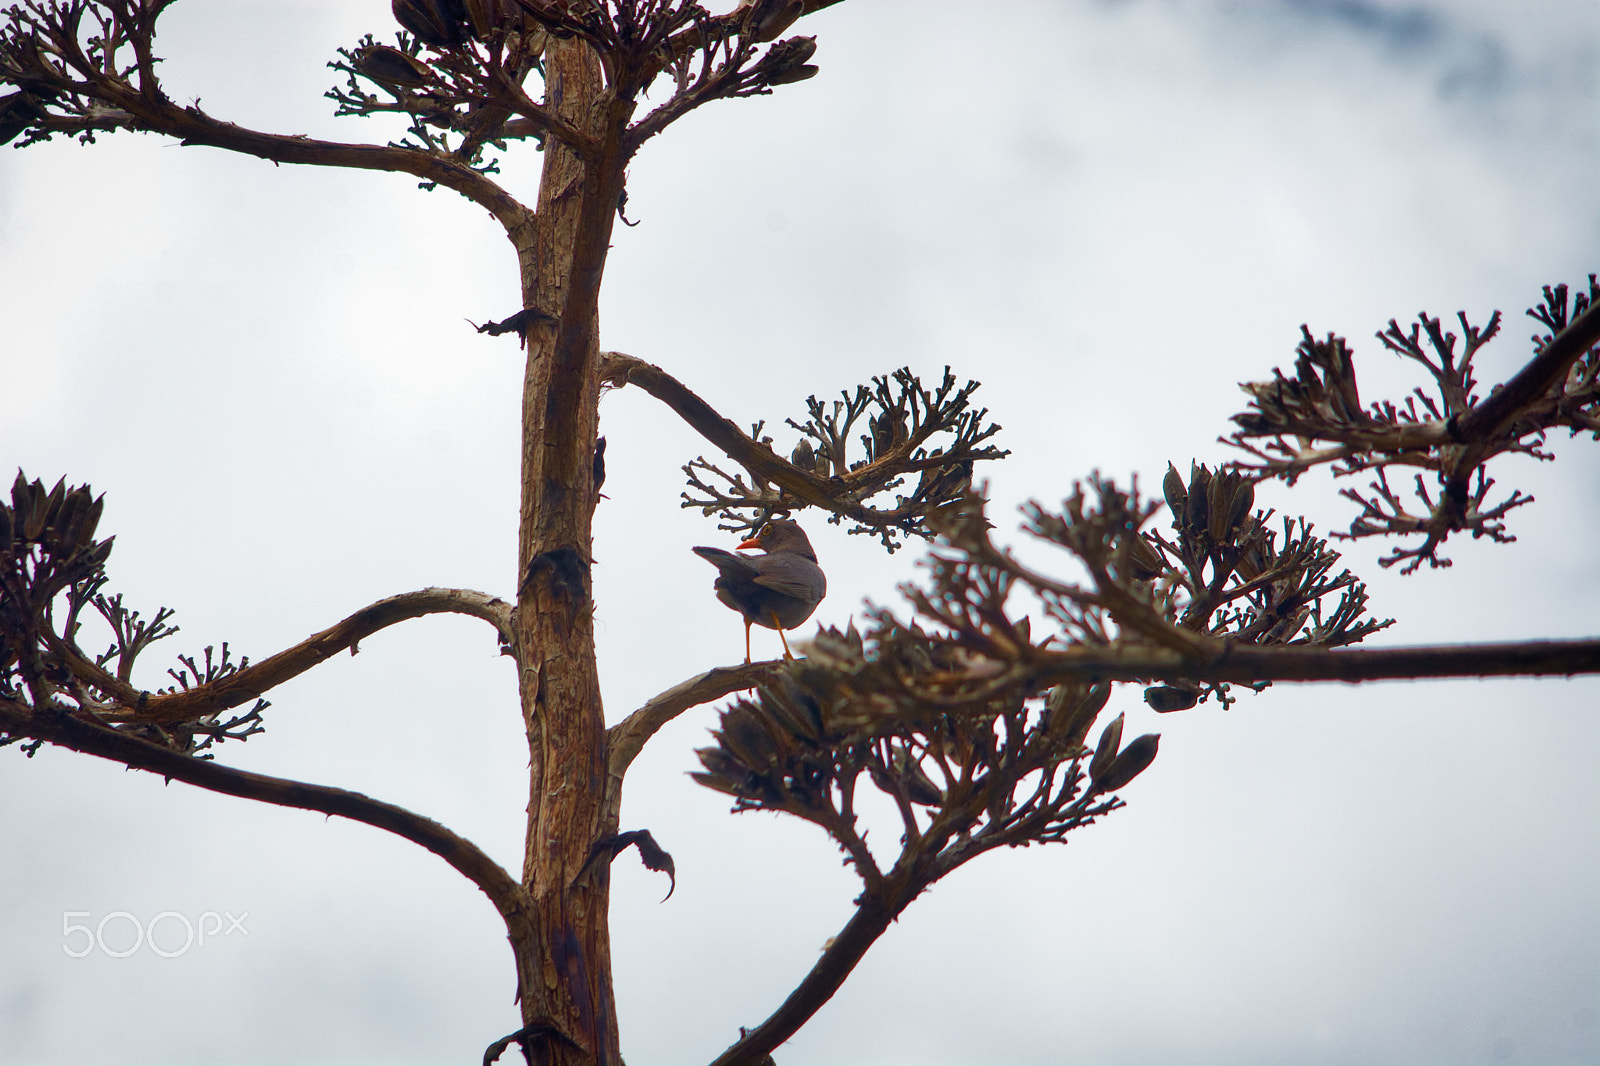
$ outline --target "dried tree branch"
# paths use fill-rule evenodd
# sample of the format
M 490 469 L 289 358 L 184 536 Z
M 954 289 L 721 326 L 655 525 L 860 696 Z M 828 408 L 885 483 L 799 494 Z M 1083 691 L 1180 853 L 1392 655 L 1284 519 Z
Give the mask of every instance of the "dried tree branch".
M 1397 548 L 1379 562 L 1386 567 L 1404 561 L 1403 573 L 1413 572 L 1425 561 L 1436 568 L 1451 565 L 1438 551 L 1450 536 L 1463 532 L 1501 542 L 1514 540 L 1502 518 L 1532 498 L 1517 491 L 1495 504 L 1486 499 L 1493 482 L 1484 471 L 1488 462 L 1503 454 L 1521 453 L 1540 459 L 1554 458 L 1541 448 L 1548 432 L 1559 427 L 1600 434 L 1596 344 L 1600 337 L 1600 289 L 1591 274 L 1587 292 L 1576 292 L 1569 322 L 1567 285 L 1545 286 L 1542 302 L 1527 312 L 1551 331 L 1535 338 L 1537 353 L 1517 374 L 1478 403 L 1474 362 L 1477 352 L 1501 331 L 1498 311 L 1480 329 L 1458 314 L 1462 336 L 1446 330 L 1440 320 L 1423 313 L 1407 331 L 1393 320 L 1377 336 L 1386 349 L 1427 369 L 1433 389 L 1415 389 L 1399 403 L 1387 399 L 1362 406 L 1351 351 L 1339 336 L 1317 341 L 1304 326 L 1292 378 L 1275 369 L 1273 381 L 1245 384 L 1253 408 L 1233 418 L 1239 428 L 1225 440 L 1254 457 L 1234 465 L 1260 477 L 1280 477 L 1290 484 L 1313 466 L 1330 464 L 1336 477 L 1373 469 L 1375 478 L 1366 488 L 1340 490 L 1363 509 L 1342 538 L 1422 535 L 1421 545 Z M 1417 474 L 1414 506 L 1389 486 L 1385 471 L 1399 465 L 1435 476 L 1437 493 Z
M 619 782 L 644 745 L 664 726 L 688 710 L 771 679 L 782 662 L 776 660 L 731 667 L 714 668 L 657 695 L 617 724 L 607 729 L 608 764 L 610 777 Z
M 1392 680 L 1537 676 L 1549 677 L 1600 674 L 1600 639 L 1588 639 L 1354 649 L 1244 646 L 1218 641 L 1212 654 L 1200 660 L 1172 650 L 1140 646 L 1084 646 L 1062 651 L 1037 650 L 1029 655 L 1041 684 L 1078 680 L 1146 681 L 1152 679 L 1239 683 L 1341 681 L 1351 683 Z
M 194 106 L 180 108 L 169 103 L 151 107 L 128 108 L 139 121 L 138 128 L 175 137 L 184 145 L 205 145 L 255 156 L 272 162 L 399 172 L 449 188 L 488 210 L 508 232 L 517 230 L 529 220 L 533 212 L 490 179 L 462 164 L 449 162 L 419 149 L 325 141 L 298 135 L 281 135 L 258 132 L 213 118 Z
M 875 895 L 863 898 L 851 918 L 824 948 L 818 961 L 773 1014 L 756 1027 L 743 1033 L 740 1039 L 715 1059 L 710 1066 L 759 1066 L 773 1050 L 796 1033 L 838 990 L 870 948 L 914 898 L 915 891 L 907 899 L 902 891 L 889 903 Z
M 511 606 L 502 599 L 471 590 L 432 588 L 382 599 L 284 651 L 213 682 L 182 691 L 142 695 L 136 703 L 132 720 L 153 723 L 176 723 L 236 707 L 309 670 L 336 653 L 353 648 L 369 635 L 402 621 L 431 614 L 456 613 L 481 618 L 495 627 L 504 647 L 512 646 Z
M 259 132 L 216 119 L 195 104 L 179 107 L 163 90 L 156 73 L 159 60 L 151 50 L 157 22 L 166 5 L 124 0 L 107 0 L 97 4 L 31 4 L 9 8 L 10 23 L 0 27 L 0 84 L 16 84 L 29 102 L 22 126 L 4 131 L 12 135 L 31 128 L 35 139 L 45 139 L 55 132 L 90 135 L 97 130 L 122 128 L 168 135 L 187 145 L 209 145 L 278 162 L 403 172 L 452 189 L 490 211 L 508 231 L 515 231 L 529 219 L 530 211 L 471 165 L 471 159 L 418 148 L 341 143 Z M 567 136 L 574 131 L 552 128 L 551 133 Z
M 873 451 L 870 461 L 847 469 L 839 455 L 832 456 L 832 475 L 825 477 L 780 458 L 765 440 L 759 441 L 722 416 L 689 388 L 661 368 L 622 353 L 603 352 L 602 381 L 614 388 L 633 383 L 664 403 L 709 442 L 745 468 L 757 482 L 777 486 L 781 494 L 761 495 L 755 488 L 701 460 L 691 465 L 714 473 L 746 496 L 738 499 L 712 492 L 711 508 L 733 506 L 769 509 L 796 506 L 814 506 L 873 531 L 903 531 L 909 523 L 923 520 L 930 506 L 920 491 L 893 509 L 876 509 L 858 501 L 884 489 L 902 474 L 944 469 L 946 480 L 934 479 L 941 492 L 958 491 L 970 475 L 971 460 L 999 458 L 1007 453 L 993 449 L 946 453 L 914 458 L 913 454 L 931 434 L 947 427 L 920 426 L 908 434 L 904 426 Z M 972 435 L 979 440 L 999 429 L 993 426 Z M 834 451 L 842 450 L 842 439 L 831 442 Z M 695 499 L 684 505 L 700 506 L 705 500 Z M 880 383 L 880 390 L 887 394 L 887 380 Z M 960 475 L 953 482 L 948 480 L 951 471 Z
M 522 885 L 477 847 L 430 819 L 360 793 L 239 770 L 169 750 L 141 738 L 73 715 L 38 713 L 13 700 L 0 698 L 0 731 L 37 739 L 217 792 L 281 806 L 312 810 L 361 822 L 390 832 L 432 851 L 480 888 L 495 906 L 514 935 L 529 926 L 528 900 Z
M 664 403 L 710 443 L 755 474 L 780 486 L 807 504 L 845 515 L 857 520 L 870 523 L 877 512 L 859 505 L 849 507 L 836 503 L 828 489 L 826 479 L 800 469 L 780 458 L 768 447 L 758 444 L 691 390 L 659 367 L 619 352 L 607 352 L 602 355 L 602 381 L 611 386 L 635 385 Z
M 1525 405 L 1543 395 L 1566 374 L 1570 366 L 1600 342 L 1600 300 L 1592 303 L 1546 345 L 1527 365 L 1481 403 L 1461 416 L 1453 428 L 1454 440 L 1472 442 L 1497 437 L 1508 429 Z

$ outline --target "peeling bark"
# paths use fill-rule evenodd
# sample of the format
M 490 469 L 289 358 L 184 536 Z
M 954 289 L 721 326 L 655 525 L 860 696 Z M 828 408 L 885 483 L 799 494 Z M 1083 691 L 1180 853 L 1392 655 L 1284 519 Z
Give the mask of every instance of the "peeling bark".
M 592 460 L 598 425 L 599 366 L 596 307 L 623 166 L 594 53 L 576 40 L 552 42 L 548 53 L 548 101 L 565 119 L 602 141 L 602 149 L 586 161 L 559 141 L 548 142 L 534 222 L 511 232 L 521 264 L 524 306 L 541 312 L 529 328 L 524 386 L 517 637 L 520 694 L 530 751 L 530 788 L 523 883 L 529 894 L 540 935 L 514 945 L 524 1021 L 551 1023 L 573 1043 L 549 1039 L 544 1049 L 551 1064 L 619 1062 L 619 1037 L 613 997 L 608 922 L 609 868 L 575 882 L 595 843 L 617 833 L 614 807 L 609 804 L 605 730 L 594 648 L 591 574 Z

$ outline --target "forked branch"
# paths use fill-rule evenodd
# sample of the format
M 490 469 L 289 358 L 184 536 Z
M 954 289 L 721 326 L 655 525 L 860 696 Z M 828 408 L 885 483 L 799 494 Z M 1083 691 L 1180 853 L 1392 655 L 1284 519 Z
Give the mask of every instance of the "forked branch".
M 530 211 L 471 165 L 471 160 L 415 148 L 323 141 L 304 136 L 263 133 L 216 119 L 195 104 L 179 106 L 166 95 L 156 74 L 160 60 L 152 53 L 157 21 L 166 5 L 120 0 L 60 4 L 32 1 L 7 10 L 8 21 L 0 26 L 0 87 L 15 86 L 18 92 L 0 95 L 0 143 L 25 134 L 25 144 L 60 133 L 92 139 L 95 132 L 124 129 L 164 134 L 186 145 L 208 145 L 277 162 L 401 172 L 450 188 L 492 213 L 512 233 L 528 219 Z
M 1501 542 L 1514 540 L 1503 519 L 1509 511 L 1532 501 L 1518 490 L 1495 502 L 1487 498 L 1493 483 L 1485 465 L 1500 455 L 1518 453 L 1545 460 L 1554 458 L 1543 446 L 1548 433 L 1558 428 L 1600 434 L 1600 288 L 1592 274 L 1587 289 L 1572 295 L 1570 318 L 1567 286 L 1546 286 L 1542 302 L 1527 312 L 1550 331 L 1534 338 L 1537 353 L 1523 369 L 1480 401 L 1474 371 L 1474 356 L 1501 330 L 1498 311 L 1480 329 L 1459 314 L 1461 337 L 1446 330 L 1439 319 L 1424 314 L 1407 330 L 1392 321 L 1378 336 L 1385 348 L 1425 369 L 1433 382 L 1396 402 L 1385 400 L 1364 405 L 1357 388 L 1352 353 L 1341 337 L 1316 340 L 1304 326 L 1293 378 L 1275 370 L 1274 381 L 1244 384 L 1252 409 L 1233 417 L 1239 428 L 1226 441 L 1252 456 L 1235 466 L 1258 477 L 1279 477 L 1292 484 L 1305 470 L 1328 464 L 1337 477 L 1373 470 L 1373 480 L 1363 488 L 1345 488 L 1340 493 L 1362 508 L 1343 538 L 1420 535 L 1422 543 L 1397 548 L 1380 561 L 1412 573 L 1425 561 L 1436 568 L 1450 565 L 1438 552 L 1450 535 L 1463 532 Z M 1388 480 L 1391 466 L 1415 469 L 1413 494 Z
M 959 387 L 948 369 L 938 387 L 926 388 L 906 369 L 881 377 L 834 402 L 832 411 L 813 396 L 809 402 L 810 417 L 806 423 L 788 423 L 803 433 L 789 460 L 780 457 L 761 433 L 762 422 L 747 434 L 665 370 L 621 353 L 604 353 L 601 380 L 612 387 L 635 384 L 671 407 L 689 425 L 742 468 L 745 474 L 730 473 L 701 458 L 685 466 L 694 493 L 684 493 L 684 505 L 723 517 L 725 530 L 756 529 L 773 515 L 812 506 L 830 513 L 832 522 L 852 521 L 854 532 L 875 535 L 893 552 L 904 534 L 932 538 L 928 518 L 938 508 L 958 498 L 969 486 L 975 461 L 1003 458 L 1008 452 L 981 444 L 1001 428 L 986 421 L 987 412 L 969 404 L 975 381 Z M 919 475 L 914 488 L 897 496 L 893 508 L 870 507 L 865 501 L 902 486 L 910 473 Z M 865 430 L 857 441 L 851 435 L 853 426 Z

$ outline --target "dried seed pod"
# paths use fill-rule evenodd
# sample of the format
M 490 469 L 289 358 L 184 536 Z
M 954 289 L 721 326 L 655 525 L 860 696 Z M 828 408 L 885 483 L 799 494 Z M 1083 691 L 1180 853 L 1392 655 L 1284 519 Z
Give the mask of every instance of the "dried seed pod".
M 1046 729 L 1047 734 L 1064 748 L 1080 748 L 1089 729 L 1108 701 L 1112 686 L 1110 682 L 1101 682 L 1089 687 L 1062 685 L 1052 689 L 1046 699 L 1050 714 Z
M 1259 520 L 1253 517 L 1245 519 L 1240 531 L 1235 539 L 1235 543 L 1246 547 L 1235 564 L 1235 570 L 1245 582 L 1253 581 L 1266 570 L 1267 559 L 1262 549 L 1262 526 Z
M 1095 782 L 1097 791 L 1110 792 L 1123 788 L 1148 767 L 1157 755 L 1159 743 L 1159 734 L 1145 734 L 1134 739 Z
M 808 473 L 813 473 L 816 459 L 814 449 L 808 439 L 802 438 L 796 445 L 791 454 L 790 463 Z
M 58 514 L 66 496 L 66 486 L 65 479 L 63 476 L 50 491 L 47 498 L 45 507 L 46 513 L 46 525 L 51 526 L 55 524 L 55 519 Z
M 759 66 L 761 80 L 770 85 L 783 84 L 807 79 L 815 75 L 819 68 L 806 64 L 816 50 L 815 37 L 795 37 L 778 42 L 771 47 Z
M 7 144 L 22 134 L 37 120 L 38 112 L 34 105 L 32 96 L 23 90 L 0 97 L 0 145 Z
M 26 481 L 24 473 L 19 469 L 17 476 L 13 483 L 11 490 L 11 497 L 14 510 L 20 523 L 23 517 L 31 507 L 31 484 Z
M 548 45 L 549 35 L 543 27 L 532 21 L 532 16 L 525 15 L 521 35 L 521 48 L 524 56 L 531 59 L 543 55 Z
M 786 674 L 780 677 L 777 692 L 771 694 L 774 719 L 790 731 L 793 736 L 801 740 L 816 741 L 821 739 L 824 729 L 824 721 L 821 708 L 816 699 Z M 763 689 L 764 704 L 769 694 Z
M 97 569 L 103 567 L 113 548 L 115 537 L 113 536 L 95 545 L 86 556 L 85 563 L 89 567 Z
M 712 774 L 732 779 L 738 779 L 747 771 L 720 747 L 704 747 L 696 750 L 696 754 L 705 768 Z
M 1055 686 L 1046 693 L 1046 708 L 1050 713 L 1053 721 L 1055 716 L 1064 713 L 1071 713 L 1066 710 L 1069 706 L 1075 706 L 1086 692 L 1086 687 L 1064 683 Z
M 91 544 L 103 511 L 104 501 L 104 494 L 92 500 L 86 512 L 78 533 L 78 542 L 81 547 Z M 85 491 L 89 490 L 86 484 Z
M 804 0 L 755 0 L 748 7 L 744 26 L 746 37 L 755 42 L 765 42 L 774 40 L 804 13 Z
M 908 801 L 927 806 L 936 806 L 942 803 L 944 798 L 943 792 L 926 773 L 907 748 L 896 748 L 893 755 L 894 770 Z
M 23 133 L 31 126 L 48 116 L 48 105 L 57 101 L 58 95 L 54 90 L 35 86 L 0 98 L 0 146 L 8 143 Z
M 1104 730 L 1090 764 L 1089 773 L 1092 781 L 1098 783 L 1114 762 L 1118 754 L 1125 715 L 1120 714 Z
M 479 40 L 486 40 L 499 30 L 519 28 L 522 24 L 522 9 L 510 0 L 464 0 L 465 16 L 474 36 Z
M 871 433 L 875 459 L 880 457 L 897 445 L 904 442 L 908 437 L 904 411 L 899 408 L 889 408 L 871 421 Z
M 1180 521 L 1187 512 L 1187 493 L 1182 477 L 1173 465 L 1169 461 L 1169 467 L 1163 483 L 1164 495 L 1175 522 Z
M 759 712 L 746 705 L 737 705 L 723 715 L 720 729 L 716 734 L 723 747 L 746 767 L 759 772 L 778 761 L 779 750 L 771 735 L 760 720 Z
M 938 501 L 961 495 L 970 488 L 973 463 L 969 458 L 943 467 L 923 470 L 916 495 L 926 500 Z
M 1311 614 L 1309 606 L 1301 606 L 1273 625 L 1261 638 L 1262 644 L 1286 644 L 1297 635 Z
M 733 781 L 722 776 L 700 771 L 689 771 L 688 776 L 698 784 L 707 788 L 738 797 L 740 793 L 738 788 Z
M 1206 531 L 1214 543 L 1225 540 L 1225 525 L 1232 497 L 1228 476 L 1225 472 L 1219 472 L 1209 480 L 1206 492 L 1207 514 Z
M 933 657 L 928 648 L 914 640 L 891 639 L 879 643 L 878 661 L 886 666 L 897 670 L 904 676 L 919 677 L 930 673 L 935 670 Z
M 1209 524 L 1209 488 L 1211 477 L 1210 473 L 1204 465 L 1196 465 L 1192 469 L 1186 500 L 1186 511 L 1184 517 L 1184 531 L 1192 537 L 1198 536 L 1207 531 Z
M 1199 686 L 1186 683 L 1176 683 L 1171 685 L 1151 686 L 1144 691 L 1144 698 L 1147 704 L 1159 713 L 1167 713 L 1193 708 L 1197 703 L 1200 690 Z
M 353 55 L 353 65 L 358 72 L 373 81 L 391 90 L 398 88 L 415 89 L 424 87 L 429 83 L 431 68 L 418 59 L 398 49 L 385 45 L 371 45 L 358 49 Z
M 50 516 L 47 532 L 53 548 L 60 551 L 70 551 L 78 546 L 77 528 L 90 503 L 87 490 L 83 487 L 76 487 L 70 492 L 65 494 L 60 504 Z
M 22 539 L 27 542 L 37 542 L 47 525 L 49 498 L 40 481 L 36 480 L 25 487 L 24 499 L 26 506 L 17 506 L 17 515 L 22 532 Z M 14 502 L 16 502 L 16 491 L 14 487 Z
M 813 64 L 806 64 L 786 67 L 778 73 L 772 75 L 765 80 L 768 85 L 777 85 L 795 83 L 815 77 L 820 71 L 820 67 Z
M 1129 563 L 1129 576 L 1136 580 L 1149 581 L 1161 575 L 1165 569 L 1164 557 L 1141 535 L 1133 534 L 1127 538 L 1127 551 Z
M 1235 490 L 1228 521 L 1229 532 L 1245 528 L 1254 505 L 1254 482 L 1241 477 L 1240 483 Z
M 815 451 L 815 461 L 813 469 L 817 476 L 825 478 L 829 476 L 831 472 L 830 448 L 826 442 L 817 444 Z
M 1212 478 L 1209 491 L 1209 534 L 1215 543 L 1226 543 L 1232 533 L 1246 517 L 1253 504 L 1253 484 L 1234 471 L 1220 472 Z
M 394 16 L 400 25 L 424 43 L 440 49 L 457 48 L 469 39 L 469 28 L 465 7 L 460 0 L 392 0 L 391 6 Z
M 697 749 L 696 753 L 707 770 L 703 773 L 691 773 L 690 776 L 702 785 L 744 799 L 775 796 L 779 793 L 771 780 L 755 773 L 740 764 L 719 747 Z

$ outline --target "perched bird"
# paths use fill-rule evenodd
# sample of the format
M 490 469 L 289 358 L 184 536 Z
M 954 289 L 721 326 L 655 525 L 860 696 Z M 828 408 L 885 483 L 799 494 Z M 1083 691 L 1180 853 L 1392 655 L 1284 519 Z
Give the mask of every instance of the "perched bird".
M 750 626 L 755 623 L 778 631 L 787 658 L 793 658 L 783 633 L 806 622 L 826 594 L 826 581 L 808 538 L 799 525 L 791 520 L 770 521 L 756 534 L 736 547 L 765 549 L 766 555 L 744 556 L 712 547 L 694 547 L 694 552 L 718 568 L 719 574 L 713 585 L 720 602 L 744 615 L 746 626 L 746 663 L 750 662 Z

